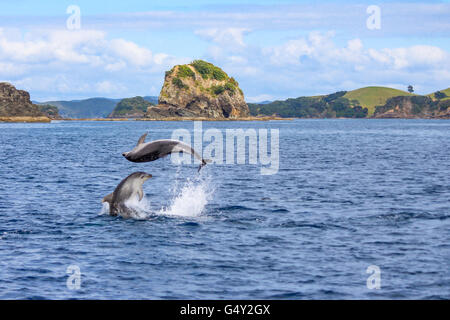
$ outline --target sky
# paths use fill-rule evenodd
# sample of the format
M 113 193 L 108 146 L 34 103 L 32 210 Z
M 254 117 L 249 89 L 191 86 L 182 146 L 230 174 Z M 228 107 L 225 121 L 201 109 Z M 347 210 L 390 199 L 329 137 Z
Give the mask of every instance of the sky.
M 374 85 L 392 87 L 405 90 L 410 83 L 418 94 L 425 94 L 450 87 L 450 1 L 352 1 L 222 0 L 218 1 L 186 0 L 68 1 L 61 0 L 43 1 L 20 0 L 10 1 L 0 0 L 0 81 L 11 82 L 16 88 L 29 91 L 32 100 L 39 101 L 80 99 L 92 97 L 121 98 L 135 96 L 159 95 L 165 72 L 175 65 L 202 59 L 216 64 L 239 82 L 248 102 L 254 102 L 328 93 Z

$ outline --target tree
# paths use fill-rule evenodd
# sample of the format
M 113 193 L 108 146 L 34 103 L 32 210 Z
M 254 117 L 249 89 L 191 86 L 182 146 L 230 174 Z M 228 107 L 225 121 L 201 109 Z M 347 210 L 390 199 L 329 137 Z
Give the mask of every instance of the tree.
M 408 86 L 408 91 L 409 93 L 413 93 L 414 91 L 413 86 L 411 85 Z
M 446 98 L 447 96 L 444 92 L 438 91 L 434 93 L 435 98 L 439 100 L 442 99 Z

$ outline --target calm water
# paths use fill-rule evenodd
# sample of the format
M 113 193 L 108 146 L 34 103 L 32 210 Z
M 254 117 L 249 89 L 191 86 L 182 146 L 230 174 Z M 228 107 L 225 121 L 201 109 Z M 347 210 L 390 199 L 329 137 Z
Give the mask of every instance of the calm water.
M 120 154 L 133 148 L 141 134 L 149 130 L 149 139 L 169 138 L 175 128 L 193 129 L 193 122 L 64 122 L 48 124 L 0 124 L 0 299 L 129 299 L 190 298 L 305 299 L 375 299 L 450 298 L 450 121 L 414 120 L 297 120 L 274 122 L 203 122 L 203 128 L 278 128 L 280 132 L 280 171 L 275 175 L 261 176 L 259 165 L 208 165 L 198 176 L 196 164 L 177 166 L 168 158 L 149 163 L 134 164 L 125 160 Z M 146 196 L 142 208 L 148 215 L 145 220 L 115 218 L 104 214 L 100 199 L 112 191 L 121 179 L 134 171 L 145 171 L 155 176 L 143 185 Z M 77 265 L 82 272 L 80 290 L 71 290 L 66 286 L 68 265 Z M 371 290 L 366 287 L 367 269 L 372 264 L 381 269 L 381 290 Z

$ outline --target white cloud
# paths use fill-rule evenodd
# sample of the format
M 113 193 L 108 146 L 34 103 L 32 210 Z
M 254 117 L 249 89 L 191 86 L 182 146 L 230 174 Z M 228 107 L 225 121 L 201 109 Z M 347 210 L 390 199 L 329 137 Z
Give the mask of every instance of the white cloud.
M 246 45 L 246 49 L 236 54 L 235 49 L 216 43 L 209 48 L 207 58 L 220 66 L 239 81 L 249 101 L 258 101 L 261 94 L 265 94 L 276 98 L 283 98 L 303 95 L 320 94 L 344 90 L 350 90 L 358 87 L 372 85 L 388 85 L 393 84 L 398 88 L 405 89 L 408 84 L 413 84 L 419 89 L 426 93 L 442 88 L 448 87 L 450 68 L 450 54 L 437 46 L 421 45 L 378 49 L 366 47 L 360 38 L 349 39 L 344 46 L 336 44 L 334 32 L 310 32 L 308 35 L 288 40 L 279 45 L 273 46 L 258 47 Z
M 108 39 L 106 33 L 94 30 L 44 30 L 25 33 L 21 33 L 16 30 L 8 30 L 0 29 L 0 80 L 7 80 L 26 90 L 32 90 L 39 93 L 33 99 L 40 99 L 40 96 L 54 96 L 56 92 L 65 95 L 82 95 L 86 96 L 99 95 L 127 95 L 129 91 L 138 94 L 149 94 L 147 86 L 162 83 L 164 71 L 180 61 L 186 60 L 174 57 L 164 53 L 154 53 L 149 49 L 130 41 L 118 38 L 114 39 Z M 137 83 L 138 78 L 141 82 Z
M 123 92 L 127 89 L 122 85 L 120 85 L 107 80 L 105 80 L 95 84 L 96 91 L 103 94 L 109 94 L 117 92 Z
M 230 27 L 228 28 L 215 28 L 203 29 L 195 31 L 195 35 L 196 34 L 209 41 L 211 41 L 222 46 L 231 46 L 237 48 L 245 47 L 246 46 L 243 38 L 244 34 L 250 32 L 250 29 L 246 28 L 236 28 Z

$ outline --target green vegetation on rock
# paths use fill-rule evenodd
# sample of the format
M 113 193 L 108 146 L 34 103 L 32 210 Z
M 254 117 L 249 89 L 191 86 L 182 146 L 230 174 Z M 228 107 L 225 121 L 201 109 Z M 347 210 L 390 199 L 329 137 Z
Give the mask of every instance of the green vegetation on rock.
M 212 93 L 216 94 L 214 95 L 219 95 L 225 91 L 225 87 L 221 85 L 212 85 L 210 89 Z
M 409 112 L 406 110 L 406 106 L 410 107 L 412 117 L 413 116 L 417 116 L 424 115 L 429 116 L 435 113 L 438 113 L 447 110 L 450 106 L 450 100 L 432 100 L 430 96 L 411 96 L 407 97 L 403 96 L 399 96 L 388 99 L 385 105 L 377 106 L 375 110 L 375 116 L 382 114 L 386 112 L 398 109 L 400 110 L 396 112 Z
M 216 80 L 221 81 L 228 79 L 228 77 L 226 73 L 218 67 L 212 64 L 202 60 L 195 60 L 190 64 L 197 70 L 195 71 L 199 72 L 203 79 L 211 79 L 211 78 Z
M 184 84 L 182 80 L 180 78 L 176 77 L 175 76 L 172 80 L 172 84 L 176 86 L 177 88 L 182 89 L 188 89 L 188 86 Z
M 181 78 L 186 78 L 190 77 L 194 79 L 195 79 L 195 74 L 191 69 L 189 66 L 185 65 L 181 65 L 178 67 L 177 76 Z

